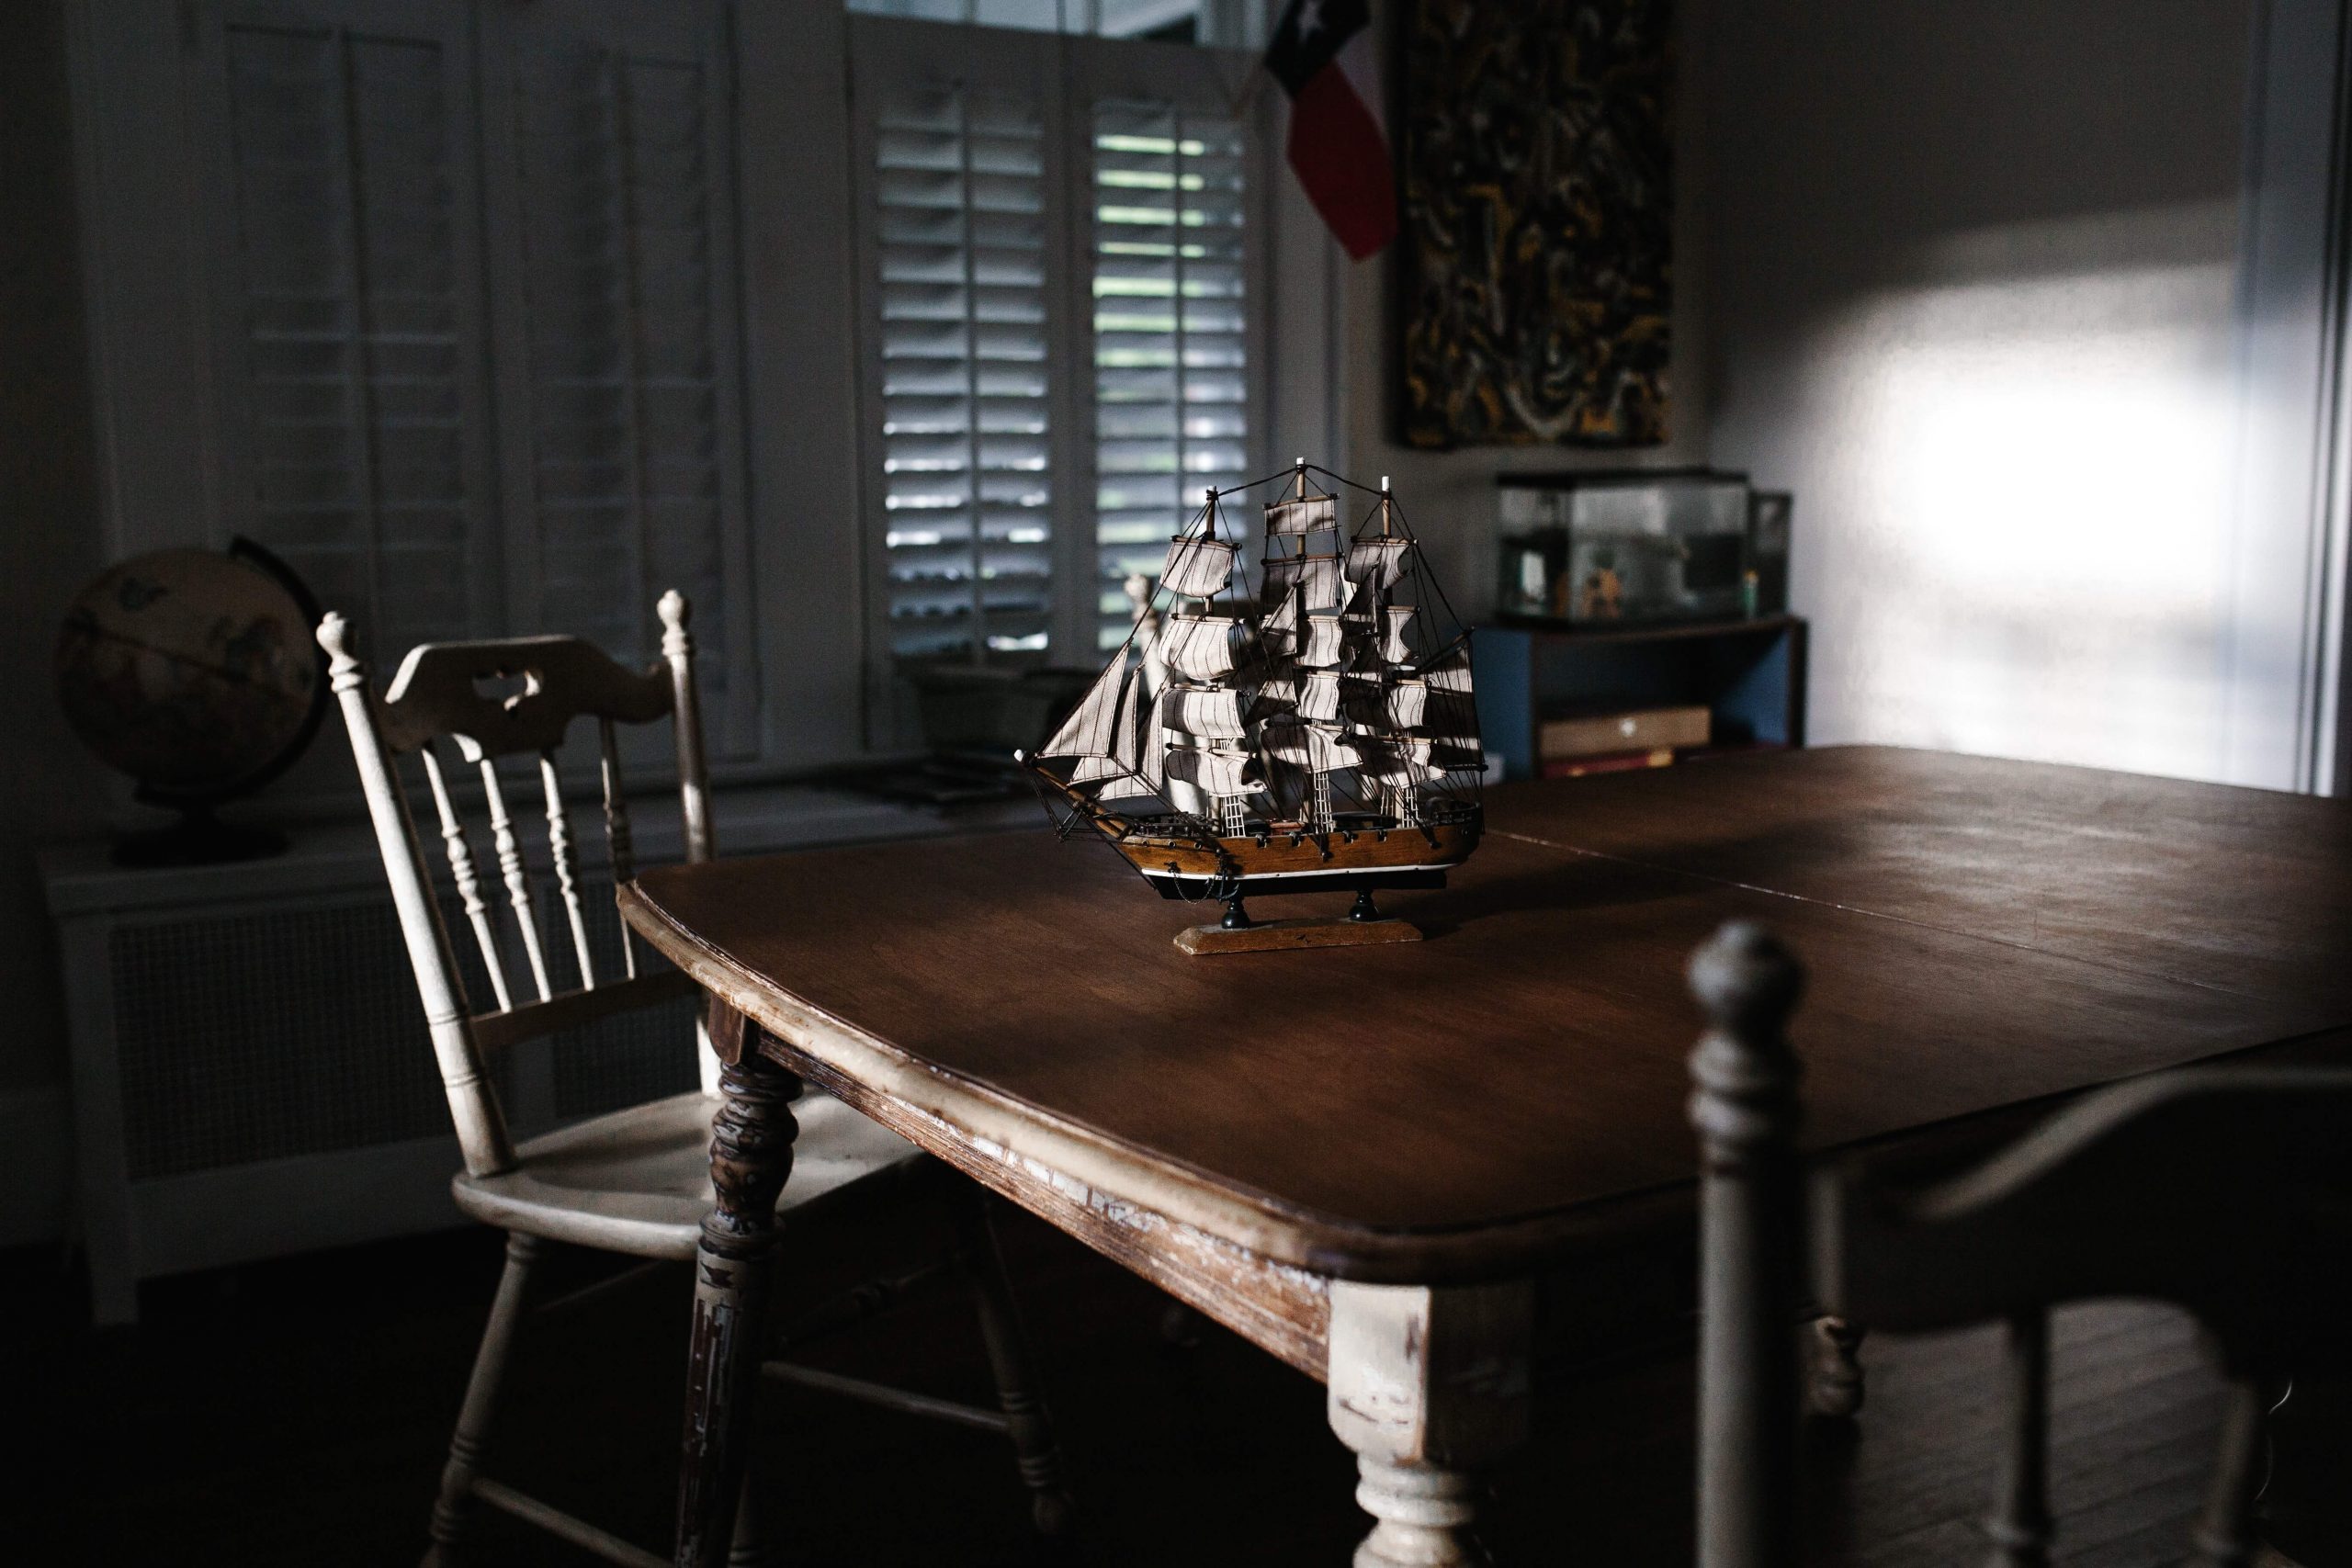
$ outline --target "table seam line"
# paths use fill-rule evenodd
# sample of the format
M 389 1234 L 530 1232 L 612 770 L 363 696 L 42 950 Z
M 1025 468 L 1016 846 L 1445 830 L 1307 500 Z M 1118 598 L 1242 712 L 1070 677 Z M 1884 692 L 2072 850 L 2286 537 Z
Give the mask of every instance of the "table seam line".
M 2084 964 L 2116 974 L 2180 985 L 2219 995 L 2254 1001 L 2276 1000 L 2265 993 L 2038 947 L 2010 939 L 1956 928 L 1690 869 L 1590 849 L 1500 829 L 1487 829 L 1490 836 L 1645 870 L 1687 877 L 1717 886 L 1845 912 L 1917 929 L 2009 948 L 2041 957 Z

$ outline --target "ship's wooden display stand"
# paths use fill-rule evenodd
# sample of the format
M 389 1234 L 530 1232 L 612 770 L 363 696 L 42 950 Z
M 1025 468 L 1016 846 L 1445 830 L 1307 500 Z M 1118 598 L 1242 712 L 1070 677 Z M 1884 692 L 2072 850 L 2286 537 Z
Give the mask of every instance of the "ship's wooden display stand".
M 1380 914 L 1369 889 L 1361 891 L 1346 917 L 1303 918 L 1261 922 L 1250 919 L 1239 897 L 1229 897 L 1225 916 L 1219 922 L 1188 929 L 1176 935 L 1175 945 L 1189 955 L 1195 955 L 1381 944 L 1422 941 L 1422 931 L 1408 921 Z
M 1187 929 L 1174 937 L 1175 946 L 1189 954 L 1204 955 L 1325 947 L 1340 947 L 1422 941 L 1422 932 L 1408 921 L 1393 916 L 1361 921 L 1348 917 L 1292 919 L 1258 922 L 1234 929 L 1216 922 Z

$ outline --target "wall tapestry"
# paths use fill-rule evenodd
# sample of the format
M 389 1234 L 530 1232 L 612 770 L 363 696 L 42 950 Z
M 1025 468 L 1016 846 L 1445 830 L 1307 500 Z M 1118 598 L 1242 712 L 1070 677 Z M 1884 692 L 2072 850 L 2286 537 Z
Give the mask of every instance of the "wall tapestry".
M 1404 439 L 1419 446 L 1550 443 L 1652 446 L 1667 439 L 1671 204 L 1668 12 L 1666 0 L 1415 0 L 1407 50 L 1404 225 L 1408 246 L 1403 331 Z

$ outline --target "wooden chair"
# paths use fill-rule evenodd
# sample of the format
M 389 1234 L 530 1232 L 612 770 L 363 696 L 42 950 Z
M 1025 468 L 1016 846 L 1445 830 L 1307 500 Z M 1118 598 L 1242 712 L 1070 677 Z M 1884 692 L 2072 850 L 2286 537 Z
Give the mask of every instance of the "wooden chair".
M 507 1259 L 465 1394 L 431 1520 L 427 1563 L 453 1561 L 475 1502 L 499 1508 L 619 1563 L 661 1564 L 662 1558 L 479 1473 L 512 1344 L 543 1243 L 562 1243 L 662 1262 L 691 1260 L 713 1200 L 708 1163 L 717 1077 L 703 1043 L 704 1089 L 595 1117 L 519 1143 L 511 1138 L 489 1072 L 492 1055 L 519 1043 L 695 992 L 675 970 L 644 970 L 626 932 L 621 975 L 596 975 L 582 901 L 580 858 L 559 775 L 558 753 L 574 719 L 594 720 L 605 831 L 615 881 L 635 874 L 628 807 L 622 787 L 616 727 L 673 721 L 686 859 L 700 862 L 714 852 L 685 600 L 673 592 L 661 600 L 663 662 L 642 673 L 628 671 L 580 638 L 555 637 L 421 646 L 409 653 L 380 702 L 373 698 L 343 617 L 330 614 L 317 630 L 347 727 L 464 1158 L 451 1189 L 462 1213 L 508 1232 Z M 1069 1508 L 1050 1424 L 1035 1395 L 1001 1262 L 975 1188 L 957 1186 L 969 1201 L 960 1253 L 900 1280 L 871 1283 L 808 1315 L 790 1336 L 797 1341 L 873 1314 L 922 1280 L 960 1267 L 971 1283 L 1002 1408 L 979 1410 L 776 1360 L 763 1373 L 1009 1436 L 1040 1529 L 1058 1529 Z M 799 1131 L 779 1211 L 797 1211 L 918 1163 L 917 1148 L 824 1094 L 811 1089 L 791 1108 Z M 470 1004 L 394 762 L 415 756 L 434 804 L 439 839 L 495 1005 L 479 1012 Z M 535 766 L 561 918 L 550 942 L 535 907 L 532 878 L 499 761 L 522 757 Z M 512 970 L 458 807 L 466 770 L 477 773 L 502 886 L 524 965 Z M 757 1559 L 748 1506 L 741 1511 L 732 1563 Z M 577 987 L 558 988 L 569 966 Z
M 1794 1323 L 1807 1306 L 1885 1331 L 1926 1331 L 2003 1324 L 2006 1447 L 1987 1525 L 1994 1563 L 2020 1568 L 2048 1562 L 2052 1535 L 2047 1489 L 2049 1311 L 2061 1303 L 2120 1297 L 2165 1302 L 2199 1322 L 2229 1384 L 2223 1427 L 2190 1548 L 2199 1563 L 2243 1565 L 2256 1551 L 2250 1518 L 2261 1476 L 2267 1416 L 2289 1375 L 2341 1374 L 2352 1268 L 2352 1072 L 2295 1067 L 2214 1067 L 2146 1076 L 2085 1097 L 1990 1159 L 1927 1186 L 1894 1186 L 1849 1160 L 1813 1173 L 1809 1213 L 1797 1143 L 1799 1064 L 1784 1031 L 1803 983 L 1798 963 L 1762 929 L 1735 923 L 1700 949 L 1690 966 L 1693 989 L 1711 1025 L 1694 1055 L 1692 1114 L 1702 1154 L 1698 1560 L 1702 1568 L 1791 1568 L 1798 1560 L 1798 1371 Z

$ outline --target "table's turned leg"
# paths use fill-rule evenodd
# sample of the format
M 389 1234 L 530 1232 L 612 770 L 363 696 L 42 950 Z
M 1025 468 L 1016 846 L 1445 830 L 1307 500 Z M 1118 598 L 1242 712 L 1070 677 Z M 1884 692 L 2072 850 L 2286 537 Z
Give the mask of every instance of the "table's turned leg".
M 755 1027 L 714 1010 L 711 1034 L 723 1061 L 719 1107 L 714 1118 L 709 1166 L 718 1203 L 704 1222 L 695 1259 L 695 1286 L 682 1461 L 676 1562 L 680 1568 L 716 1568 L 726 1557 L 742 1477 L 778 1235 L 775 1206 L 790 1170 L 797 1125 L 788 1104 L 800 1089 L 796 1076 L 760 1056 Z
M 1532 1291 L 1525 1282 L 1449 1288 L 1365 1285 L 1335 1280 L 1330 1289 L 1328 1415 L 1332 1428 L 1359 1458 L 1358 1501 L 1377 1522 L 1354 1556 L 1355 1568 L 1457 1568 L 1488 1562 L 1473 1531 L 1484 1489 L 1481 1476 L 1524 1442 L 1528 1432 Z

